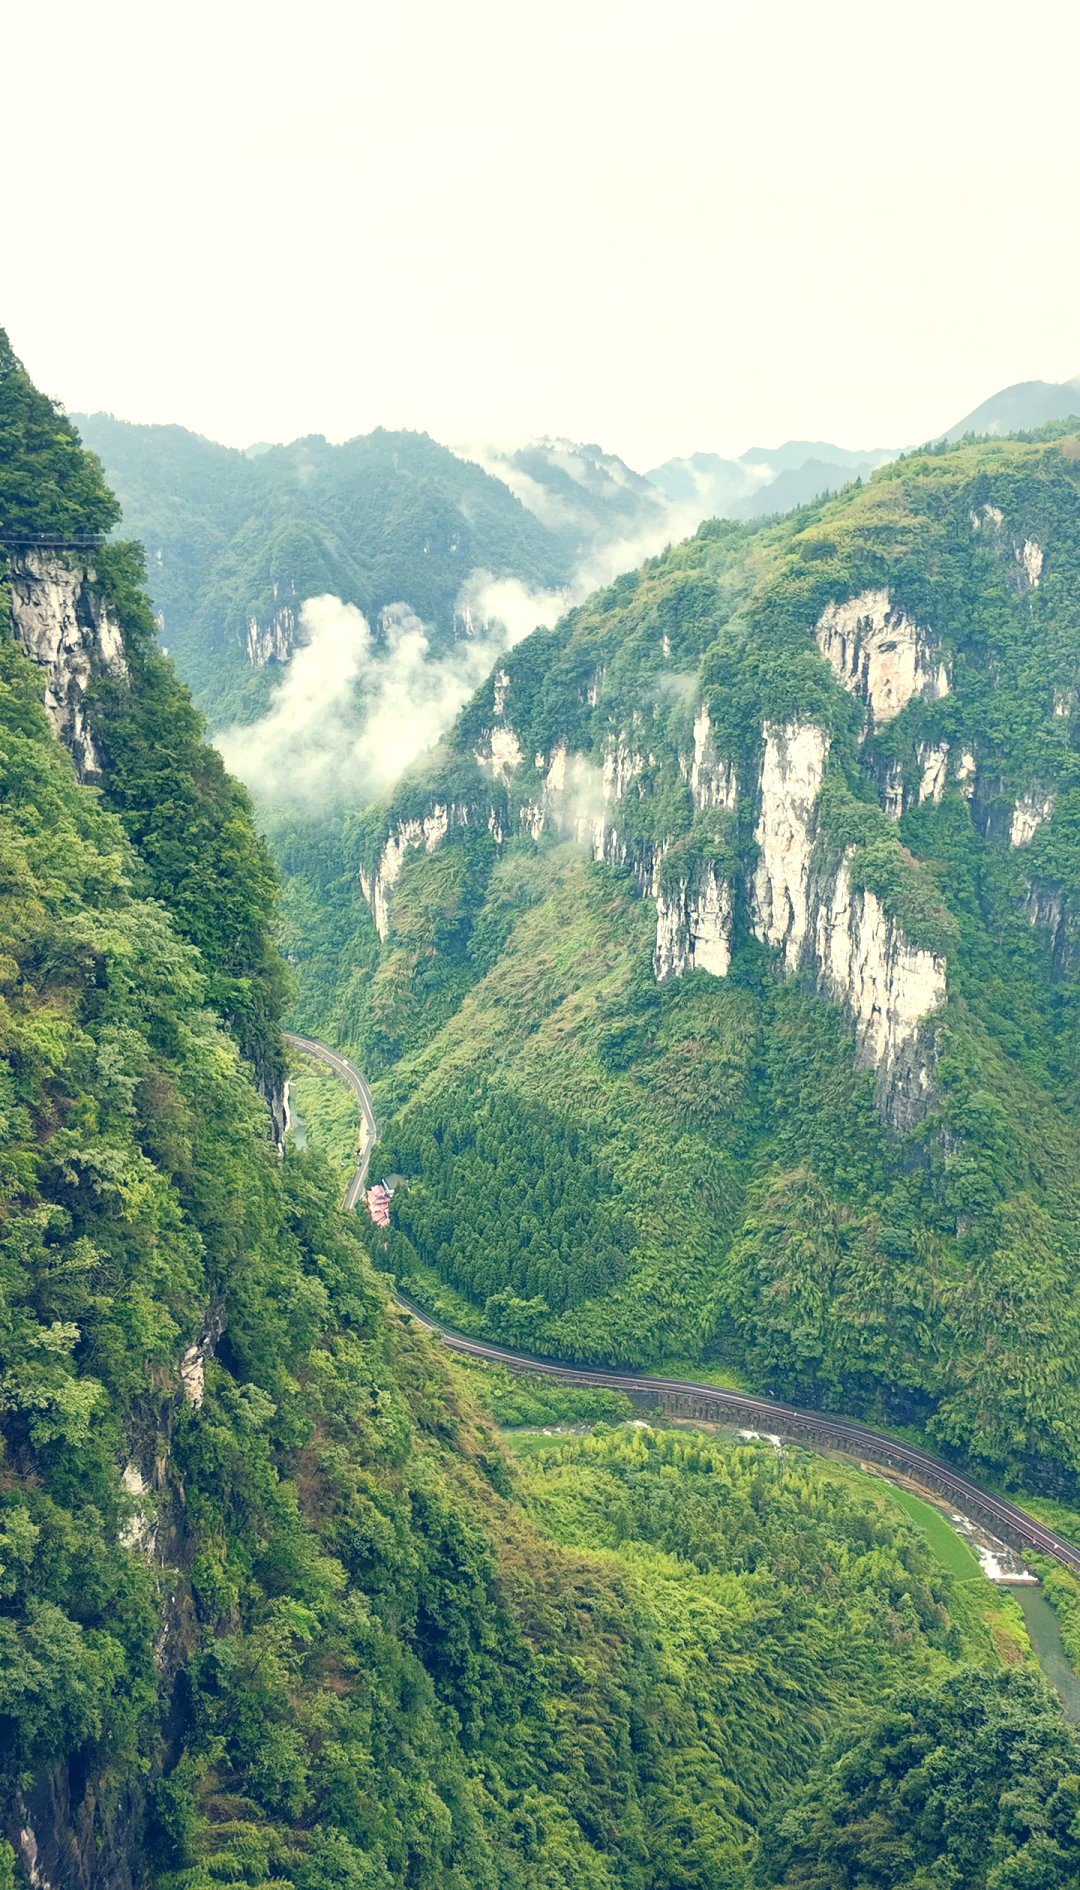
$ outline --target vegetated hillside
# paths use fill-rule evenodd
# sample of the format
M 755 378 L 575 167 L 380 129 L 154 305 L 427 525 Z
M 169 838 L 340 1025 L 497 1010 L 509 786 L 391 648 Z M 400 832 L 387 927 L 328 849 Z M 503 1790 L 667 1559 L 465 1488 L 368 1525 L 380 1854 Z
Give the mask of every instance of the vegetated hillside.
M 279 1158 L 249 1073 L 217 1012 L 238 909 L 270 926 L 272 885 L 250 878 L 253 835 L 238 797 L 196 921 L 183 838 L 210 794 L 184 690 L 142 648 L 147 615 L 127 549 L 95 575 L 78 554 L 7 556 L 0 591 L 0 1796 L 0 1882 L 90 1890 L 210 1890 L 221 1884 L 351 1890 L 653 1890 L 751 1885 L 759 1856 L 787 1869 L 785 1802 L 801 1786 L 837 1807 L 821 1745 L 890 1737 L 871 1715 L 894 1688 L 934 1715 L 945 1774 L 971 1750 L 972 1700 L 990 1729 L 1024 1711 L 1023 1749 L 988 1748 L 978 1812 L 1000 1858 L 1071 1868 L 1077 1839 L 1058 1813 L 1080 1746 L 1029 1663 L 1017 1607 L 982 1581 L 948 1573 L 881 1484 L 798 1453 L 604 1425 L 517 1468 L 482 1405 L 518 1422 L 620 1417 L 619 1400 L 458 1370 L 411 1321 L 394 1316 L 325 1166 L 289 1145 Z M 111 503 L 92 460 L 7 351 L 0 358 L 1 494 L 22 530 L 108 523 Z M 172 804 L 153 752 L 165 691 L 184 732 Z M 611 1196 L 604 1229 L 620 1238 L 619 1206 Z
M 385 608 L 403 601 L 426 623 L 438 648 L 466 630 L 457 617 L 461 587 L 476 569 L 534 586 L 560 585 L 573 566 L 563 545 L 498 480 L 421 434 L 380 430 L 337 446 L 316 435 L 250 457 L 173 426 L 134 426 L 101 414 L 76 417 L 86 442 L 98 452 L 123 507 L 124 529 L 147 547 L 150 589 L 165 645 L 199 703 L 218 725 L 259 714 L 272 681 L 301 639 L 300 608 L 306 598 L 329 593 L 358 606 L 375 628 Z
M 940 450 L 895 463 L 836 500 L 761 529 L 715 524 L 514 650 L 463 715 L 444 757 L 312 857 L 283 848 L 305 1022 L 351 1046 L 374 1079 L 388 1165 L 415 1179 L 395 1203 L 390 1266 L 457 1322 L 563 1356 L 629 1361 L 723 1357 L 763 1388 L 919 1425 L 942 1446 L 1072 1489 L 1078 1469 L 1077 982 L 1080 624 L 1080 445 L 1051 436 Z M 344 873 L 350 853 L 379 938 Z
M 1080 376 L 1062 383 L 1049 383 L 1037 380 L 1012 384 L 989 398 L 949 429 L 945 436 L 947 441 L 956 441 L 968 435 L 1003 435 L 1039 427 L 1048 422 L 1072 419 L 1074 423 L 1080 407 Z
M 145 868 L 99 787 L 82 786 L 41 705 L 43 670 L 15 645 L 17 564 L 0 590 L 0 1766 L 4 1823 L 0 1873 L 6 1882 L 208 1890 L 215 1884 L 585 1888 L 746 1883 L 762 1819 L 813 1771 L 823 1735 L 854 1723 L 893 1684 L 949 1685 L 964 1662 L 989 1675 L 1025 1656 L 1018 1615 L 983 1583 L 951 1578 L 880 1487 L 804 1458 L 634 1431 L 599 1433 L 533 1470 L 516 1472 L 461 1375 L 411 1323 L 393 1318 L 325 1167 L 308 1156 L 272 1150 L 265 1111 L 213 1007 L 215 963 L 231 924 L 228 874 L 218 880 L 220 929 L 189 943 L 165 901 L 139 896 Z M 58 503 L 78 446 L 62 425 L 42 445 L 41 503 Z M 40 397 L 17 379 L 4 392 L 10 466 L 36 449 L 16 410 L 41 419 Z M 1048 1738 L 1056 1709 L 1035 1682 L 1033 1736 Z M 595 1414 L 580 1391 L 566 1400 L 573 1419 Z M 87 577 L 58 557 L 49 581 Z
M 167 902 L 182 935 L 200 948 L 207 977 L 207 999 L 230 1028 L 255 1069 L 263 1094 L 280 1115 L 284 1065 L 278 1028 L 289 980 L 273 935 L 277 874 L 264 844 L 254 830 L 250 798 L 204 739 L 204 722 L 156 644 L 155 625 L 142 584 L 145 566 L 140 545 L 110 542 L 89 554 L 4 551 L 5 536 L 81 536 L 110 531 L 120 510 L 95 456 L 81 448 L 75 428 L 32 383 L 0 329 L 0 575 L 7 576 L 7 633 L 40 666 L 51 721 L 72 754 L 80 777 L 95 782 L 134 846 L 133 869 L 139 894 Z

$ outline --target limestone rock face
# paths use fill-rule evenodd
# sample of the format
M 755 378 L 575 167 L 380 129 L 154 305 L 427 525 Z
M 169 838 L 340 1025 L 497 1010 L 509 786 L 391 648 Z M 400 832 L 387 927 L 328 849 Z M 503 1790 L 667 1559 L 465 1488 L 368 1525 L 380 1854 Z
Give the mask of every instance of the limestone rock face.
M 935 1053 L 932 1027 L 926 1020 L 946 1002 L 946 959 L 912 944 L 869 889 L 851 889 L 846 857 L 836 875 L 831 892 L 818 901 L 815 917 L 814 951 L 822 994 L 844 1004 L 855 1024 L 857 1062 L 876 1071 L 875 1096 L 880 1113 L 901 1134 L 913 1127 L 925 1113 L 933 1094 Z
M 914 696 L 935 700 L 949 693 L 948 672 L 928 632 L 916 624 L 901 610 L 892 606 L 888 590 L 868 590 L 846 603 L 829 603 L 814 630 L 815 639 L 841 685 L 866 706 L 871 726 L 880 726 L 893 719 Z
M 261 622 L 254 614 L 247 619 L 246 642 L 248 658 L 253 667 L 258 668 L 273 660 L 283 664 L 287 664 L 302 640 L 298 634 L 296 614 L 291 606 L 281 605 L 267 622 Z
M 10 580 L 13 629 L 20 648 L 43 672 L 45 679 L 45 707 L 54 730 L 71 755 L 80 781 L 100 779 L 105 763 L 89 728 L 84 699 L 92 684 L 103 677 L 122 678 L 128 675 L 121 630 L 92 590 L 93 573 L 80 564 L 68 565 L 56 557 L 31 551 L 13 558 Z
M 642 773 L 646 765 L 646 757 L 634 750 L 624 738 L 610 740 L 605 747 L 602 775 L 604 800 L 616 803 L 624 799 L 636 778 Z
M 422 821 L 414 819 L 399 822 L 385 842 L 375 875 L 371 880 L 361 871 L 359 875 L 362 891 L 371 906 L 374 921 L 381 939 L 386 940 L 390 929 L 392 891 L 399 877 L 407 852 L 422 846 L 429 853 L 434 852 L 452 826 L 468 825 L 469 808 L 436 803 Z
M 938 744 L 924 743 L 918 745 L 916 752 L 922 771 L 918 794 L 919 805 L 931 799 L 935 804 L 939 804 L 946 782 L 949 745 L 946 741 Z
M 700 812 L 716 808 L 733 809 L 737 803 L 738 784 L 734 765 L 718 757 L 713 741 L 708 705 L 702 704 L 694 721 L 694 753 L 692 762 L 686 771 L 695 810 Z
M 767 723 L 760 789 L 760 813 L 754 836 L 760 852 L 751 888 L 751 908 L 754 934 L 764 943 L 782 949 L 785 969 L 791 973 L 799 969 L 807 927 L 816 803 L 823 777 L 830 737 L 813 724 L 790 723 L 782 729 Z
M 508 785 L 523 759 L 520 743 L 514 730 L 508 726 L 495 726 L 485 732 L 475 753 L 475 758 L 479 766 L 490 774 L 493 780 Z
M 1019 569 L 1017 576 L 1020 588 L 1026 590 L 1038 588 L 1044 567 L 1045 555 L 1037 540 L 1026 538 L 1022 545 L 1014 546 L 1014 556 Z
M 462 807 L 434 801 L 423 819 L 398 820 L 384 843 L 375 874 L 360 878 L 381 937 L 389 935 L 392 893 L 409 848 L 436 849 L 453 824 L 487 826 L 499 845 L 514 824 L 537 839 L 546 832 L 584 844 L 594 860 L 628 869 L 639 894 L 655 902 L 657 928 L 652 970 L 658 983 L 698 970 L 723 979 L 731 969 L 737 900 L 745 895 L 750 928 L 761 942 L 777 950 L 784 973 L 810 979 L 822 996 L 844 1005 L 853 1021 L 857 1061 L 875 1070 L 877 1108 L 895 1130 L 905 1133 L 924 1115 L 934 1095 L 935 1041 L 932 1019 L 946 996 L 944 959 L 914 945 L 871 892 L 851 886 L 848 858 L 830 864 L 818 830 L 818 802 L 829 750 L 829 734 L 813 722 L 764 725 L 753 870 L 727 879 L 710 858 L 702 858 L 686 832 L 643 839 L 628 822 L 623 804 L 637 796 L 655 760 L 629 729 L 607 739 L 599 767 L 562 741 L 534 760 L 539 783 L 528 799 L 511 801 L 509 777 L 523 757 L 515 735 L 512 768 L 509 725 L 485 732 L 476 757 L 487 777 L 487 792 Z M 736 809 L 739 788 L 734 769 L 714 748 L 707 707 L 701 705 L 694 721 L 694 756 L 680 758 L 679 769 L 696 813 Z M 949 745 L 940 742 L 919 748 L 919 799 L 939 799 L 948 775 Z M 897 816 L 904 810 L 903 768 L 892 783 Z
M 1047 928 L 1055 972 L 1060 976 L 1074 975 L 1080 960 L 1080 923 L 1067 906 L 1063 888 L 1059 882 L 1034 879 L 1029 884 L 1025 902 L 1025 909 L 1031 925 Z
M 657 913 L 657 937 L 652 966 L 658 983 L 696 969 L 724 978 L 730 968 L 733 904 L 731 883 L 717 877 L 711 863 L 706 863 L 688 876 L 680 879 L 675 892 L 666 892 L 658 883 L 654 891 Z
M 1044 792 L 1034 785 L 1015 803 L 1010 826 L 1010 844 L 1014 847 L 1029 845 L 1039 826 L 1052 815 L 1055 799 L 1054 794 Z

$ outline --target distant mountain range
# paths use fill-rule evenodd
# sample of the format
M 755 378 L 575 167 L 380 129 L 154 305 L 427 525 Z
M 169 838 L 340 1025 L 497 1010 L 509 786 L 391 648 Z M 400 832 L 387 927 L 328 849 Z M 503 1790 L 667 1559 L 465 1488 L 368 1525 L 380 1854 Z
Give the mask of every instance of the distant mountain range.
M 305 636 L 300 614 L 304 600 L 328 592 L 361 609 L 376 631 L 392 607 L 404 605 L 424 623 L 434 652 L 481 628 L 497 635 L 512 605 L 519 630 L 547 620 L 714 516 L 746 520 L 785 512 L 869 476 L 902 448 L 848 449 L 826 441 L 790 440 L 775 448 L 755 446 L 733 461 L 708 452 L 669 460 L 643 476 L 598 445 L 544 438 L 514 449 L 442 446 L 424 434 L 378 430 L 336 446 L 317 434 L 284 446 L 261 442 L 239 452 L 176 426 L 137 426 L 100 413 L 72 416 L 87 445 L 97 451 L 124 510 L 122 533 L 143 540 L 163 642 L 215 726 L 261 714 L 275 676 Z M 1080 409 L 1080 382 L 1029 382 L 1006 387 L 948 430 L 944 439 L 1029 430 Z
M 746 518 L 789 510 L 822 494 L 868 476 L 876 467 L 896 457 L 900 449 L 889 448 L 858 452 L 822 442 L 790 441 L 775 449 L 752 447 L 739 460 L 725 460 L 716 455 L 699 453 L 685 459 L 671 459 L 645 475 L 676 505 L 687 506 L 699 501 L 703 516 Z
M 686 508 L 698 500 L 703 508 L 702 516 L 721 515 L 739 519 L 782 513 L 871 474 L 877 467 L 898 457 L 902 447 L 852 451 L 831 443 L 792 440 L 775 449 L 752 447 L 737 460 L 725 460 L 714 454 L 699 453 L 685 459 L 671 459 L 645 474 L 673 503 Z M 1080 379 L 1057 384 L 1040 381 L 1020 382 L 999 391 L 940 436 L 953 443 L 968 434 L 997 436 L 1030 430 L 1080 411 Z
M 1064 419 L 1080 412 L 1080 375 L 1062 383 L 1050 383 L 1038 380 L 1016 383 L 998 392 L 949 429 L 944 438 L 950 442 L 959 440 L 968 434 L 998 436 L 1032 430 L 1052 421 Z

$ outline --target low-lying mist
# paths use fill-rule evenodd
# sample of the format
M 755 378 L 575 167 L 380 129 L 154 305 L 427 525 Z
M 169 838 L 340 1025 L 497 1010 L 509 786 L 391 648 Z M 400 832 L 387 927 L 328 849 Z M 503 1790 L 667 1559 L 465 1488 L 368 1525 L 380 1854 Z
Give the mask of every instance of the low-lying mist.
M 253 725 L 234 725 L 215 738 L 228 768 L 242 779 L 261 803 L 290 802 L 310 809 L 328 801 L 366 801 L 378 795 L 423 751 L 437 741 L 504 651 L 542 621 L 551 621 L 566 601 L 552 594 L 534 601 L 521 585 L 495 585 L 475 590 L 476 631 L 443 654 L 433 655 L 425 625 L 405 604 L 394 605 L 381 613 L 378 637 L 357 608 L 329 595 L 310 599 L 301 608 L 301 622 L 306 642 L 296 650 L 275 691 L 269 712 Z
M 329 595 L 308 600 L 300 612 L 303 638 L 274 692 L 270 709 L 257 723 L 224 729 L 215 739 L 227 765 L 263 804 L 289 803 L 311 809 L 328 802 L 366 802 L 385 790 L 417 756 L 437 742 L 501 655 L 539 626 L 552 626 L 565 611 L 697 527 L 701 507 L 671 504 L 657 491 L 654 503 L 626 534 L 583 546 L 572 581 L 560 590 L 535 590 L 513 578 L 494 578 L 489 571 L 474 570 L 460 591 L 455 617 L 463 633 L 450 651 L 434 652 L 426 626 L 405 601 L 381 611 L 377 634 L 357 608 Z

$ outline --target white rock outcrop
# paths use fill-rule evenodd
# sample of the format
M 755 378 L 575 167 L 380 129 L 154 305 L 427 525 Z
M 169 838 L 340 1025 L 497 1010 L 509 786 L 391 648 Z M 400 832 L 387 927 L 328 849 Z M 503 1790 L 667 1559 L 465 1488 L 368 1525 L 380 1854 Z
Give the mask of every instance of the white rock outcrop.
M 654 892 L 657 914 L 657 935 L 653 961 L 654 976 L 658 982 L 698 969 L 723 978 L 730 968 L 733 909 L 732 885 L 718 878 L 711 863 L 705 863 L 680 880 L 675 892 L 666 892 L 657 884 Z
M 882 790 L 882 809 L 891 820 L 899 821 L 904 811 L 904 770 L 901 763 L 895 762 L 889 766 L 885 775 Z
M 508 786 L 523 759 L 520 742 L 512 727 L 501 725 L 484 731 L 474 756 L 478 766 L 494 780 Z
M 815 870 L 816 806 L 828 751 L 828 736 L 813 724 L 791 723 L 781 730 L 766 724 L 759 821 L 754 835 L 760 852 L 751 887 L 751 918 L 756 937 L 781 951 L 785 972 L 816 972 L 820 991 L 846 1007 L 855 1025 L 857 1058 L 877 1072 L 876 1093 L 880 1112 L 898 1130 L 910 1129 L 925 1111 L 933 1091 L 935 1058 L 932 1028 L 925 1020 L 945 1002 L 945 960 L 912 944 L 870 891 L 852 891 L 846 857 L 829 882 Z
M 813 631 L 819 647 L 841 685 L 866 706 L 872 727 L 892 720 L 914 696 L 934 700 L 948 693 L 948 671 L 928 632 L 891 603 L 888 589 L 868 590 L 844 603 L 829 603 Z
M 105 764 L 89 728 L 84 699 L 92 683 L 104 676 L 119 680 L 128 674 L 121 629 L 93 591 L 93 572 L 80 564 L 65 564 L 59 557 L 33 552 L 12 557 L 10 583 L 12 628 L 22 652 L 43 671 L 45 679 L 44 706 L 57 735 L 70 753 L 80 780 L 100 776 Z
M 1014 546 L 1014 555 L 1022 573 L 1023 587 L 1027 589 L 1038 588 L 1044 567 L 1045 555 L 1038 543 L 1032 539 L 1025 539 L 1022 546 Z
M 409 851 L 422 847 L 429 853 L 435 852 L 451 826 L 468 825 L 468 808 L 436 803 L 422 821 L 414 819 L 400 821 L 385 842 L 374 878 L 370 880 L 361 869 L 358 875 L 363 893 L 371 908 L 376 928 L 382 941 L 389 935 L 392 893 L 400 875 L 405 857 Z
M 1004 514 L 1000 509 L 986 502 L 979 513 L 973 509 L 970 514 L 973 530 L 987 529 L 993 534 L 1000 532 L 1004 523 Z
M 1010 844 L 1014 847 L 1030 844 L 1039 826 L 1052 815 L 1055 800 L 1055 796 L 1033 786 L 1015 803 L 1010 826 Z
M 815 914 L 815 955 L 822 993 L 844 1004 L 855 1024 L 857 1062 L 876 1071 L 875 1093 L 879 1109 L 892 1126 L 903 1133 L 924 1115 L 934 1088 L 934 1050 L 932 1026 L 926 1021 L 946 1002 L 946 959 L 912 944 L 869 889 L 851 890 L 847 857 L 837 871 L 830 894 L 818 901 Z
M 622 736 L 610 739 L 605 745 L 602 773 L 602 788 L 604 800 L 617 803 L 623 799 L 638 776 L 643 772 L 646 765 L 646 757 L 634 750 Z
M 248 617 L 246 629 L 246 647 L 249 660 L 253 667 L 262 667 L 271 660 L 286 665 L 302 639 L 298 636 L 296 617 L 292 607 L 283 605 L 276 610 L 268 622 L 261 622 L 254 614 Z
M 701 704 L 694 722 L 694 754 L 688 770 L 680 760 L 680 768 L 688 778 L 695 810 L 701 812 L 719 808 L 730 810 L 736 806 L 738 795 L 737 777 L 733 765 L 719 757 L 713 742 L 710 716 L 707 705 Z
M 927 743 L 916 745 L 916 756 L 922 772 L 918 792 L 918 800 L 920 805 L 930 799 L 936 806 L 940 801 L 946 784 L 949 747 L 947 741 L 935 744 Z
M 782 949 L 786 971 L 798 970 L 807 933 L 811 854 L 813 849 L 817 802 L 829 746 L 829 736 L 816 725 L 793 722 L 782 729 L 767 723 L 764 728 L 765 746 L 761 775 L 759 820 L 754 833 L 759 852 L 751 889 L 751 910 L 754 933 L 763 943 Z
M 152 1503 L 148 1500 L 140 1503 L 135 1513 L 119 1530 L 119 1542 L 130 1551 L 151 1558 L 156 1544 L 156 1534 Z M 150 1499 L 150 1487 L 143 1477 L 137 1464 L 132 1460 L 126 1466 L 122 1474 L 122 1485 L 128 1495 L 137 1499 Z

